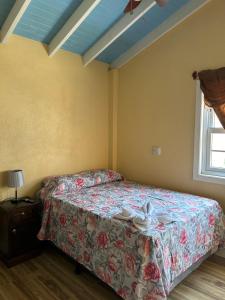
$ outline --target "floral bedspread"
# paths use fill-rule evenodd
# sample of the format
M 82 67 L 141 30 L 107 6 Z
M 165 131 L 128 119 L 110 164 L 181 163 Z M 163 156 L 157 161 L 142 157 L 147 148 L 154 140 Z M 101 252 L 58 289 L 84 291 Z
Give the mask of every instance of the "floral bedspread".
M 123 299 L 132 300 L 156 300 L 165 299 L 169 293 L 175 279 L 208 252 L 217 250 L 218 246 L 224 246 L 224 236 L 225 224 L 222 210 L 216 201 L 196 196 L 161 189 L 120 180 L 107 182 L 74 191 L 70 191 L 59 188 L 56 192 L 50 191 L 44 187 L 41 192 L 44 204 L 42 226 L 38 236 L 42 240 L 51 240 L 55 245 L 94 273 L 102 280 L 114 289 Z M 141 206 L 147 201 L 151 201 L 156 217 L 165 216 L 173 221 L 168 224 L 160 223 L 152 224 L 144 233 L 138 230 L 128 221 L 124 221 L 113 218 L 115 214 L 119 213 L 124 206 L 129 206 L 136 211 L 138 215 L 142 214 Z

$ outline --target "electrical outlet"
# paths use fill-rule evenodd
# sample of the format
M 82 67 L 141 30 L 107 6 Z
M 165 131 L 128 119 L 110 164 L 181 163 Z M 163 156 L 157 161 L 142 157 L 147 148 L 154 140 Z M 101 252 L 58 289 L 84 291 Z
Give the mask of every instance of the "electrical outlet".
M 152 146 L 152 155 L 156 156 L 160 156 L 162 152 L 161 149 L 161 147 L 157 146 Z

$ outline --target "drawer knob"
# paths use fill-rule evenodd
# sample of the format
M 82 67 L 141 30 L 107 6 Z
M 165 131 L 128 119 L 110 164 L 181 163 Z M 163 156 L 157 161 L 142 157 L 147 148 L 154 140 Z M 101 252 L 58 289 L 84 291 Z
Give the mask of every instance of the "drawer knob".
M 21 216 L 22 214 L 24 217 L 25 213 L 26 212 L 21 212 Z
M 15 234 L 16 234 L 17 230 L 16 229 L 12 229 L 12 233 Z

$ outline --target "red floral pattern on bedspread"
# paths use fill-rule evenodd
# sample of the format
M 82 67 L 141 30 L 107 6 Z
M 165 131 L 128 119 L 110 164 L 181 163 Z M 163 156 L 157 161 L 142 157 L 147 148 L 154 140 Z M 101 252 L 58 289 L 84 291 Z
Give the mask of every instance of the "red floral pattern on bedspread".
M 41 192 L 43 197 L 44 207 L 42 225 L 39 235 L 40 239 L 51 240 L 54 244 L 94 273 L 102 280 L 112 287 L 125 300 L 160 300 L 166 298 L 175 279 L 208 252 L 215 250 L 224 243 L 224 219 L 222 210 L 216 201 L 191 195 L 179 193 L 123 181 L 112 181 L 109 173 L 110 182 L 81 189 L 74 192 L 58 194 L 58 188 L 54 191 L 50 190 L 45 186 Z M 111 217 L 121 210 L 124 205 L 131 207 L 140 215 L 140 209 L 146 201 L 150 201 L 154 209 L 154 213 L 157 218 L 164 217 L 170 218 L 173 222 L 166 224 L 160 223 L 152 225 L 144 232 L 139 231 L 129 222 L 118 220 Z M 80 179 L 75 183 L 80 186 L 84 183 Z M 48 186 L 52 184 L 48 181 Z

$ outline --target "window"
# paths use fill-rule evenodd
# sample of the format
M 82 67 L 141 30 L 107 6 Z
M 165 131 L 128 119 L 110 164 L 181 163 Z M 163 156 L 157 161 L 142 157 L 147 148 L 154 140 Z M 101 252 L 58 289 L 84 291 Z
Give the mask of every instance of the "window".
M 194 179 L 199 180 L 216 183 L 225 184 L 225 132 L 213 109 L 205 105 L 203 99 L 203 95 L 200 88 L 200 84 L 197 79 L 196 115 L 195 126 L 195 142 L 194 165 Z

